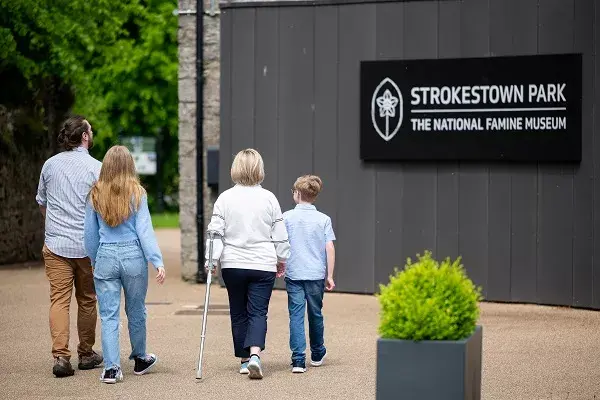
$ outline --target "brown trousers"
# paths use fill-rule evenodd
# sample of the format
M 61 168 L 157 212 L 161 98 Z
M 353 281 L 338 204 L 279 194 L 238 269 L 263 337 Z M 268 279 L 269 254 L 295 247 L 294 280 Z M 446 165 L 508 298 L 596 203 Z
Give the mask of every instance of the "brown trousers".
M 44 245 L 42 253 L 44 258 L 46 274 L 50 283 L 50 311 L 49 318 L 52 341 L 52 351 L 53 357 L 63 357 L 70 360 L 71 354 L 69 349 L 70 329 L 70 306 L 73 286 L 75 286 L 75 295 L 78 305 L 78 313 L 77 324 L 79 339 L 79 345 L 77 349 L 79 357 L 92 355 L 92 348 L 95 343 L 95 333 L 97 317 L 96 298 L 92 267 L 89 258 L 64 258 L 53 253 Z

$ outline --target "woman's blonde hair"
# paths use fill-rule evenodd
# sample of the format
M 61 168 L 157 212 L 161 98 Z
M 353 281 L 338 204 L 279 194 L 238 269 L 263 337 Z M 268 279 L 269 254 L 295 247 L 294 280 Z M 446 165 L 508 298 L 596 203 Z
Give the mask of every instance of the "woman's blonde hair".
M 123 146 L 113 146 L 108 151 L 104 157 L 99 179 L 93 186 L 90 192 L 90 196 L 92 205 L 95 210 L 110 227 L 115 227 L 128 219 L 132 213 L 138 209 L 141 201 L 142 196 L 146 193 L 144 189 L 141 185 L 136 171 L 134 161 L 132 156 L 127 148 Z
M 265 176 L 263 160 L 259 152 L 253 149 L 246 149 L 237 153 L 233 161 L 231 169 L 231 178 L 234 183 L 245 186 L 254 186 L 262 183 Z
M 305 175 L 298 178 L 294 184 L 293 189 L 294 190 L 299 192 L 302 200 L 306 201 L 311 203 L 315 201 L 322 189 L 323 185 L 321 178 L 315 175 Z

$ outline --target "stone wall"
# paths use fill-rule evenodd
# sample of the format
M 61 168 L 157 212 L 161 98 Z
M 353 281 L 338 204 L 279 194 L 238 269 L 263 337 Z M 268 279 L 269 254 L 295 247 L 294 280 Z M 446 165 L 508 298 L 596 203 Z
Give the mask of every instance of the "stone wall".
M 35 199 L 40 171 L 45 160 L 51 153 L 48 144 L 41 140 L 36 145 L 23 146 L 23 135 L 28 129 L 20 129 L 15 126 L 15 114 L 0 104 L 0 265 L 18 263 L 34 260 L 40 260 L 44 237 L 44 221 Z
M 0 264 L 10 264 L 40 259 L 44 238 L 44 222 L 35 198 L 39 176 L 44 159 L 33 154 L 19 154 L 18 156 L 2 154 L 0 158 Z
M 179 191 L 180 213 L 182 278 L 186 280 L 195 280 L 198 266 L 196 214 L 196 191 L 197 187 L 196 164 L 196 15 L 179 15 L 179 30 L 178 34 L 179 50 L 179 161 L 180 183 Z M 203 126 L 205 157 L 206 158 L 206 147 L 219 145 L 219 115 L 220 47 L 219 43 L 220 29 L 219 14 L 211 15 L 204 13 L 204 103 Z M 206 164 L 205 164 L 203 181 L 205 210 L 204 214 L 205 228 L 208 223 L 216 193 L 211 193 L 206 184 Z M 179 0 L 179 10 L 196 10 L 196 0 Z M 210 0 L 205 0 L 205 11 L 210 9 Z

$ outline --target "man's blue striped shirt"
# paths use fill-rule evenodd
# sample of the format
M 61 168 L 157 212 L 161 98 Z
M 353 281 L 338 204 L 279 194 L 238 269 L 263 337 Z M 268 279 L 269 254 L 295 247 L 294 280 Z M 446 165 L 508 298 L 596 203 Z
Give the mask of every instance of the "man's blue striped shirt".
M 91 157 L 86 149 L 81 146 L 73 150 L 61 152 L 46 161 L 41 171 L 36 200 L 40 206 L 46 206 L 45 233 L 45 243 L 48 249 L 53 253 L 66 258 L 83 258 L 87 256 L 84 246 L 84 223 L 87 197 L 93 184 L 98 180 L 101 167 L 101 162 Z

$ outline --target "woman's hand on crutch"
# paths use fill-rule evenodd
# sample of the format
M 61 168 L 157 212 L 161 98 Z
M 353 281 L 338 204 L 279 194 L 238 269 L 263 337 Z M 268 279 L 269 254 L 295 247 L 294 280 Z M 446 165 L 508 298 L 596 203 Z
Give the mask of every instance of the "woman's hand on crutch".
M 218 268 L 219 261 L 213 261 L 213 265 L 212 272 L 213 275 L 216 274 L 217 266 Z M 208 272 L 209 274 L 208 262 L 209 261 L 205 261 L 204 267 L 207 274 Z

